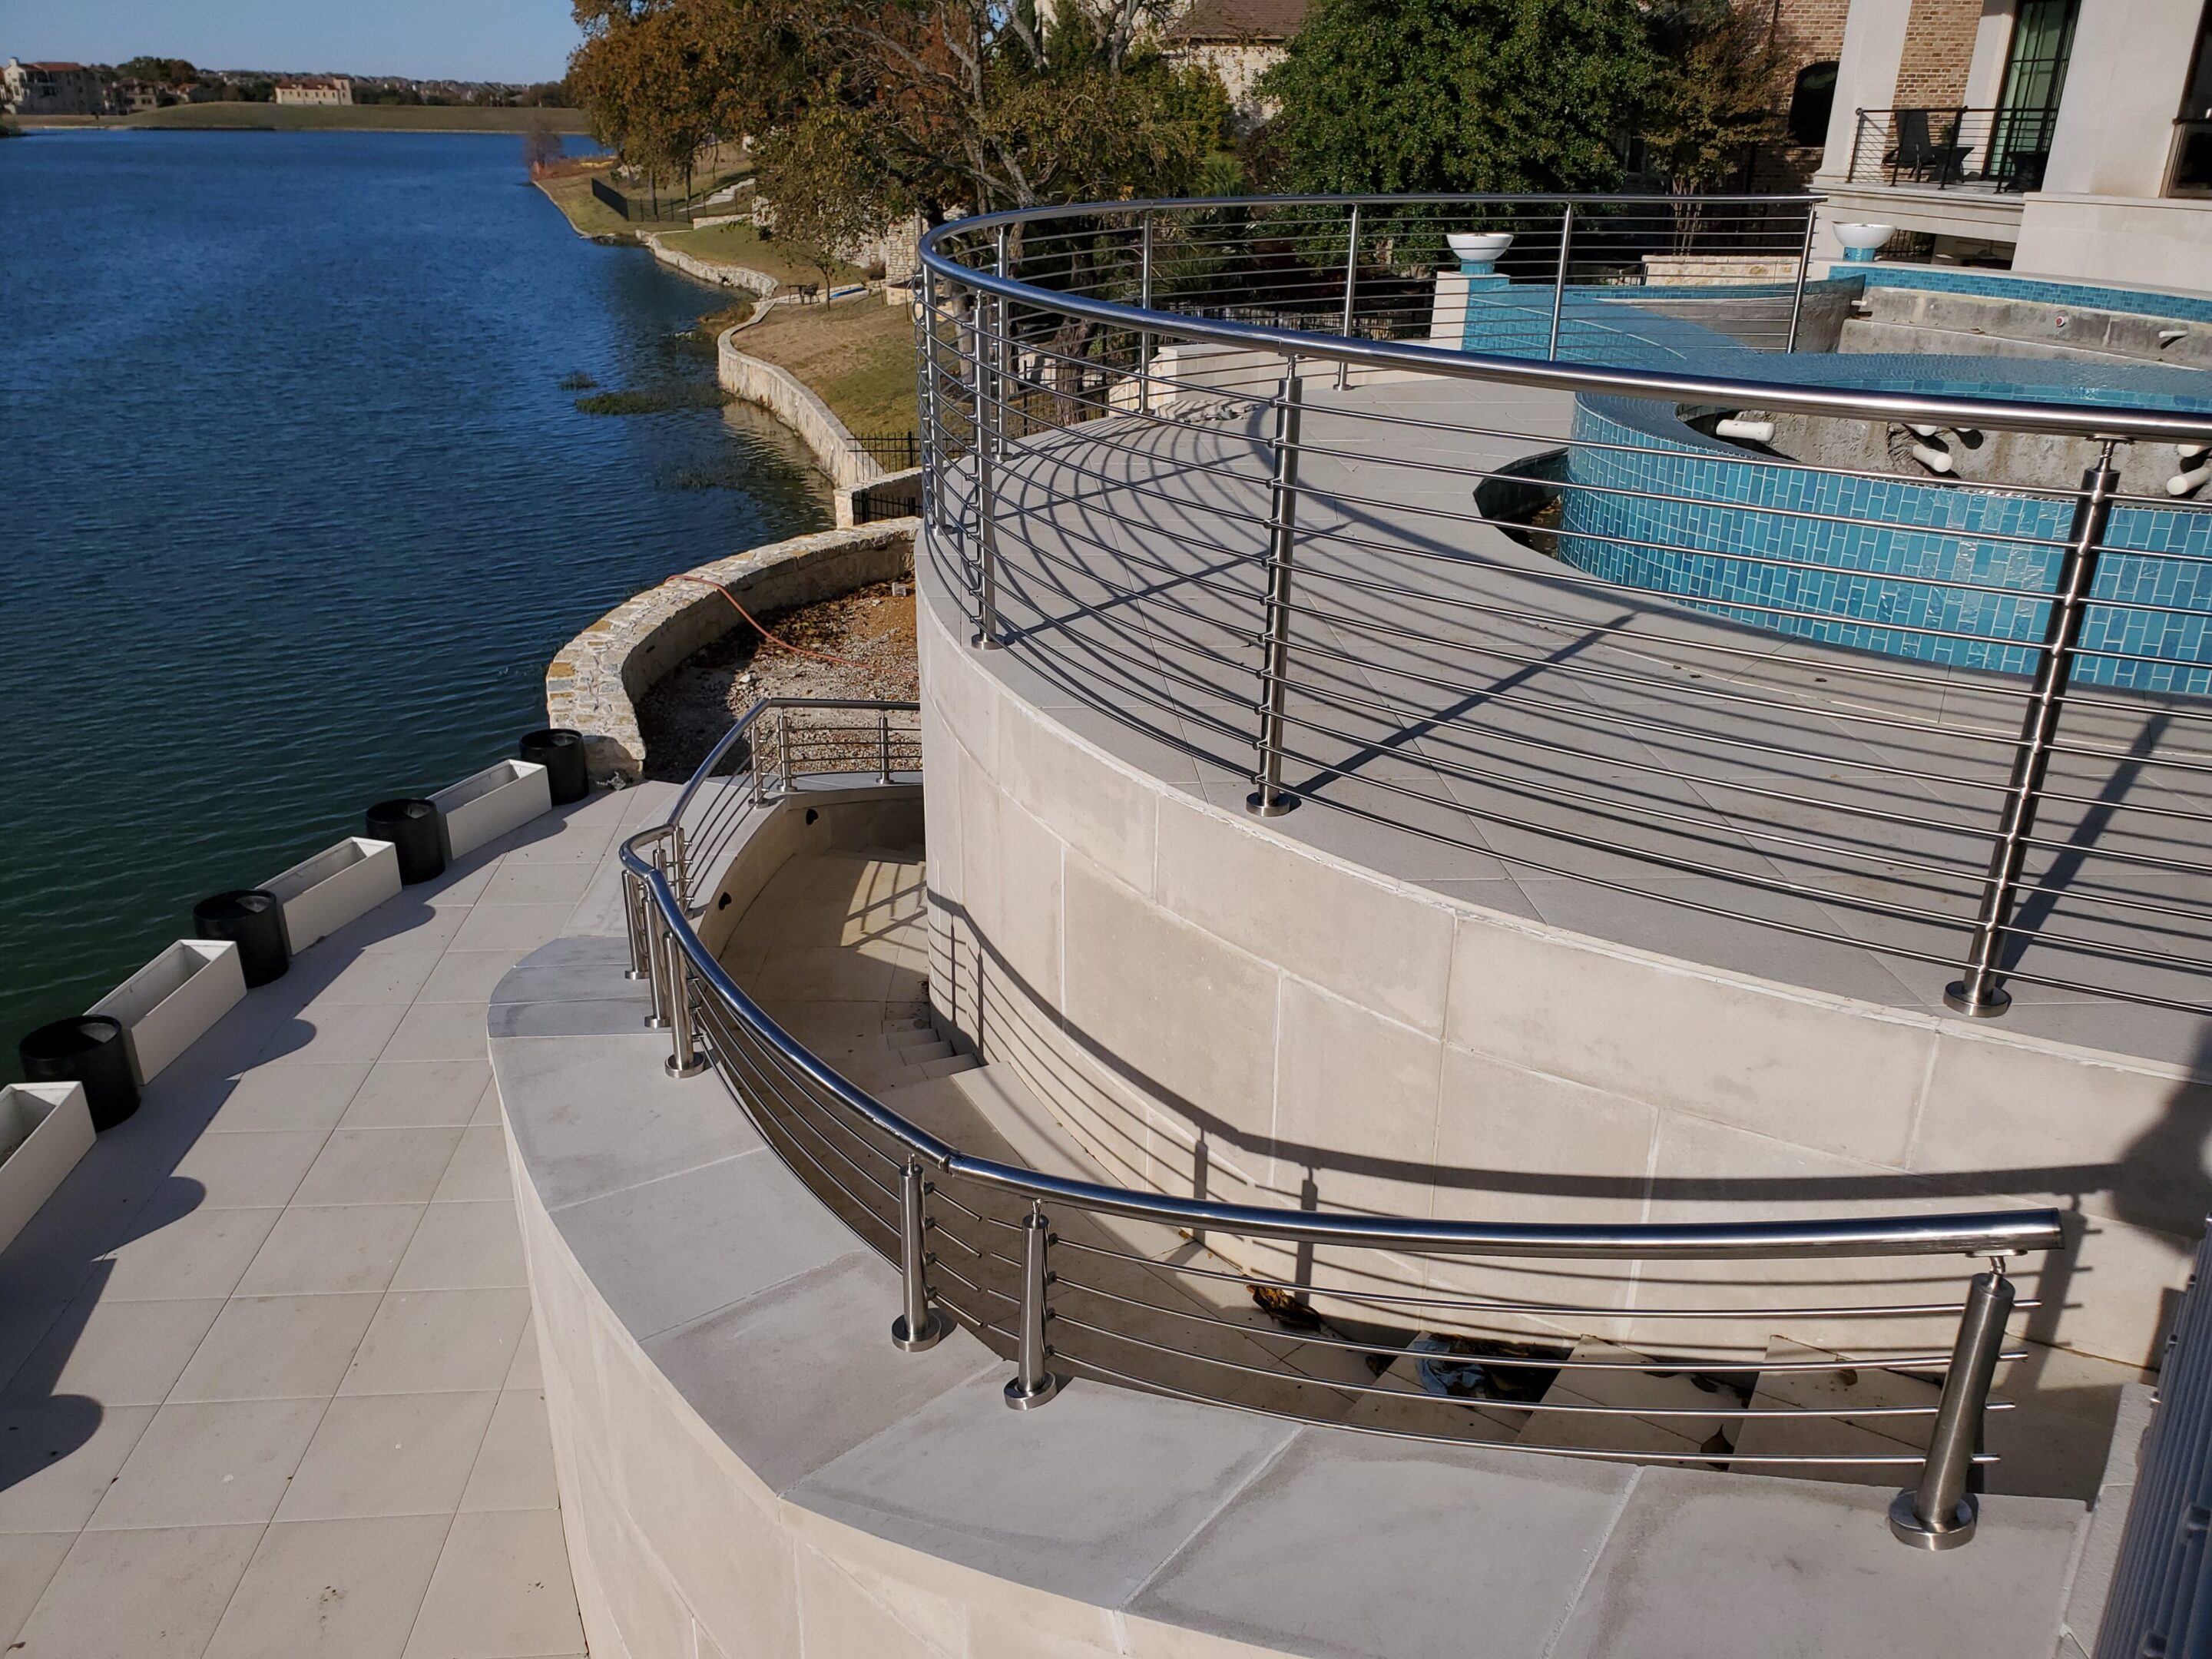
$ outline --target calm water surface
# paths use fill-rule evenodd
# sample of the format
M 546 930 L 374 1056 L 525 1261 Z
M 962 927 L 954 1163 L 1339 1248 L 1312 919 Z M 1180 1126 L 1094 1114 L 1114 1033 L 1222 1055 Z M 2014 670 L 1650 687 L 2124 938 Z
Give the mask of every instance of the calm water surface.
M 827 525 L 826 501 L 789 437 L 752 411 L 696 409 L 626 418 L 583 416 L 558 380 L 580 371 L 609 388 L 711 382 L 711 365 L 670 339 L 720 299 L 632 251 L 584 242 L 524 177 L 512 135 L 58 133 L 0 143 L 0 679 L 9 729 L 0 784 L 0 1075 L 15 1076 L 15 1038 L 39 1021 L 77 1012 L 188 927 L 196 898 L 264 878 L 348 832 L 372 799 L 428 791 L 511 751 L 514 736 L 543 722 L 541 675 L 548 657 L 580 627 L 643 585 L 708 557 Z

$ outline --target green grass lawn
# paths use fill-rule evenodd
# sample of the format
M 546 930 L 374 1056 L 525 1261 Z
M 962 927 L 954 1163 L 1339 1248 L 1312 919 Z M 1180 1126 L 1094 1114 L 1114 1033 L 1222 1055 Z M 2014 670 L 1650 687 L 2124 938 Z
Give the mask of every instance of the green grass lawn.
M 588 130 L 583 112 L 570 109 L 420 106 L 299 106 L 235 102 L 177 106 L 99 122 L 98 125 L 129 128 L 208 130 L 464 131 L 521 132 L 542 126 L 559 133 L 582 133 Z M 80 119 L 70 125 L 94 125 Z
M 782 242 L 764 239 L 750 223 L 734 222 L 667 234 L 662 237 L 663 245 L 706 260 L 745 266 L 765 273 L 788 285 L 822 282 L 822 274 L 817 267 Z M 835 282 L 859 281 L 863 274 L 857 268 L 839 264 L 831 269 Z
M 786 368 L 814 390 L 853 431 L 862 434 L 906 433 L 916 428 L 916 371 L 914 324 L 907 305 L 888 306 L 879 294 L 867 294 L 827 306 L 780 305 L 735 339 L 737 349 Z

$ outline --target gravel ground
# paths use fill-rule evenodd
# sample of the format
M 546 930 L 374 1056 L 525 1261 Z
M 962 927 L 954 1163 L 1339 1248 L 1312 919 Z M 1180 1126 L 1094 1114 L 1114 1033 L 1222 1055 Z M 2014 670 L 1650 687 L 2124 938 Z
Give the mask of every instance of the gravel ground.
M 910 580 L 872 585 L 816 605 L 757 617 L 763 628 L 798 647 L 848 659 L 833 663 L 797 654 L 767 641 L 740 619 L 735 629 L 681 663 L 647 692 L 637 710 L 647 750 L 645 771 L 650 779 L 687 780 L 732 720 L 761 698 L 777 696 L 913 700 L 918 696 L 915 602 Z

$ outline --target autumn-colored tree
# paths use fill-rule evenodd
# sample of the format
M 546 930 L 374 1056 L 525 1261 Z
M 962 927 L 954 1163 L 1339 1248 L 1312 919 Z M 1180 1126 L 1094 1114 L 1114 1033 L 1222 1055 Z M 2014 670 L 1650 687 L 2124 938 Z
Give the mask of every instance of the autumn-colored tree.
M 1784 50 L 1768 9 L 1758 0 L 1659 0 L 1645 14 L 1656 68 L 1644 94 L 1638 125 L 1648 166 L 1665 178 L 1676 194 L 1708 192 L 1739 170 L 1753 146 L 1778 136 L 1791 56 Z
M 772 209 L 774 235 L 793 247 L 821 271 L 825 296 L 834 286 L 834 268 L 852 262 L 860 243 L 884 225 L 890 213 L 883 179 L 872 168 L 861 113 L 827 102 L 775 131 L 761 147 L 757 175 L 761 190 Z

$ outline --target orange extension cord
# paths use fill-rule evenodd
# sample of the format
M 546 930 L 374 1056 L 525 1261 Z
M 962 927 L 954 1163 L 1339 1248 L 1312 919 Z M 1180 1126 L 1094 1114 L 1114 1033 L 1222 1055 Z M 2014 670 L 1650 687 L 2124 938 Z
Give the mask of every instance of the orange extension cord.
M 745 609 L 729 588 L 720 582 L 688 573 L 683 573 L 665 578 L 663 586 L 678 582 L 691 581 L 714 587 L 728 599 L 742 618 L 766 641 L 795 654 L 841 665 L 863 669 L 866 665 L 848 659 L 793 645 L 768 630 Z

